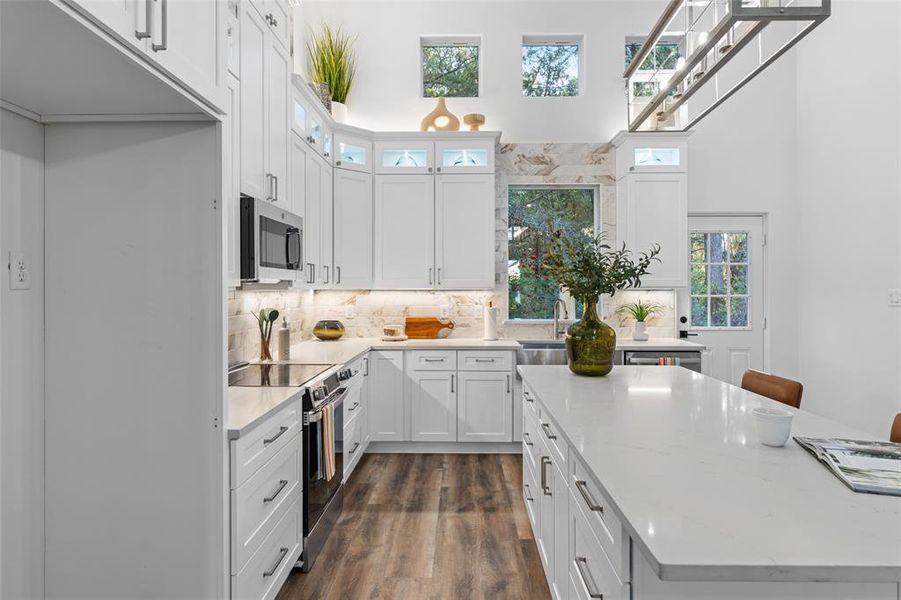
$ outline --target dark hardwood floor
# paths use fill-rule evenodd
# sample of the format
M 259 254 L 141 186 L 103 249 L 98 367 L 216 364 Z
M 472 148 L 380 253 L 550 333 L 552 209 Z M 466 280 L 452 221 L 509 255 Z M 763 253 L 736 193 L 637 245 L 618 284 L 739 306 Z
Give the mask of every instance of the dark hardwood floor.
M 342 517 L 310 574 L 293 571 L 276 600 L 327 599 L 408 599 L 412 600 L 457 599 L 550 599 L 550 595 L 524 506 L 521 491 L 522 464 L 520 455 L 442 455 L 366 454 L 347 483 Z

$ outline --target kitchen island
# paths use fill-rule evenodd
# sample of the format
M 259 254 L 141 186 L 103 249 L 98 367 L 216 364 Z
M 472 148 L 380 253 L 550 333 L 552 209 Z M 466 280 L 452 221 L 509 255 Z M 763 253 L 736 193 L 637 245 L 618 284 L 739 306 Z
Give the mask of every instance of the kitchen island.
M 678 367 L 616 367 L 607 378 L 576 377 L 564 366 L 520 366 L 524 384 L 524 496 L 552 591 L 556 597 L 653 598 L 898 598 L 901 575 L 901 499 L 852 492 L 792 440 L 782 449 L 759 445 L 750 411 L 759 406 L 778 406 L 795 412 L 792 435 L 868 439 L 872 436 L 802 410 L 795 410 L 703 375 Z

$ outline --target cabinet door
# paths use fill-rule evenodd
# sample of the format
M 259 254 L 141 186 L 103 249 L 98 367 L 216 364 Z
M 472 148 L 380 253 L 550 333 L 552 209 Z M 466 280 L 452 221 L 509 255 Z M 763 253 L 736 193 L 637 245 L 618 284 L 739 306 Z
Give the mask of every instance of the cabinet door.
M 553 564 L 551 587 L 554 597 L 558 600 L 567 600 L 569 593 L 569 549 L 570 545 L 569 534 L 569 492 L 566 478 L 555 464 L 546 468 L 553 471 L 553 502 L 554 508 L 552 517 L 554 521 Z
M 538 536 L 536 540 L 539 552 L 549 583 L 553 577 L 555 550 L 554 546 L 555 540 L 554 534 L 555 524 L 554 512 L 555 508 L 554 501 L 554 466 L 550 458 L 545 450 L 541 450 L 539 463 L 538 484 L 539 509 L 540 515 L 538 526 Z
M 324 157 L 319 157 L 317 161 L 320 165 L 322 186 L 320 193 L 320 259 L 322 264 L 321 275 L 321 285 L 316 286 L 330 288 L 334 286 L 335 275 L 333 257 L 333 225 L 334 221 L 333 208 L 333 168 L 325 162 Z
M 226 267 L 226 286 L 233 287 L 240 285 L 240 202 L 240 158 L 241 154 L 240 133 L 240 83 L 235 75 L 229 74 L 227 81 L 228 100 L 226 109 L 227 114 L 223 121 L 223 201 L 225 232 L 223 238 Z
M 455 384 L 456 374 L 452 372 L 432 371 L 413 371 L 410 375 L 410 401 L 412 441 L 457 441 L 457 398 Z
M 71 4 L 75 5 L 81 12 L 85 13 L 93 20 L 114 34 L 134 45 L 144 49 L 149 35 L 147 24 L 148 11 L 152 8 L 152 0 L 71 0 Z
M 307 264 L 308 260 L 306 245 L 310 227 L 310 223 L 306 214 L 307 174 L 307 159 L 308 145 L 296 134 L 292 133 L 290 137 L 291 141 L 290 174 L 290 203 L 292 212 L 303 218 L 303 241 L 304 245 L 303 254 L 304 269 L 296 275 L 296 285 L 303 287 L 311 284 L 311 270 Z
M 441 289 L 494 289 L 495 253 L 495 195 L 493 175 L 437 175 L 436 180 L 436 284 Z
M 225 94 L 223 84 L 226 70 L 225 59 L 225 36 L 219 33 L 225 31 L 226 3 L 215 1 L 169 1 L 155 3 L 154 13 L 150 56 L 174 77 L 215 106 L 223 108 Z
M 272 198 L 274 203 L 290 211 L 291 205 L 288 187 L 288 170 L 290 147 L 289 137 L 290 125 L 289 111 L 291 60 L 289 54 L 279 44 L 273 43 L 270 35 L 267 51 L 268 55 L 267 90 L 268 94 L 267 104 L 268 108 L 267 124 L 268 130 L 268 172 L 272 178 Z
M 363 381 L 361 387 L 361 400 L 364 410 L 362 417 L 363 420 L 361 424 L 363 433 L 363 452 L 365 452 L 371 439 L 371 430 L 370 421 L 368 415 L 370 411 L 370 406 L 371 388 L 370 383 L 371 379 L 370 374 L 370 355 L 367 354 L 362 360 L 363 364 Z
M 626 202 L 618 203 L 617 231 L 620 238 L 633 253 L 645 252 L 654 244 L 660 244 L 661 250 L 659 257 L 661 262 L 652 264 L 650 274 L 642 279 L 642 288 L 662 288 L 683 287 L 688 285 L 688 229 L 687 178 L 685 174 L 637 173 L 625 175 L 618 182 L 618 198 L 624 198 Z
M 334 170 L 333 213 L 334 217 L 333 240 L 335 287 L 347 289 L 369 289 L 372 284 L 372 218 L 373 214 L 372 193 L 372 175 L 349 171 L 340 168 Z
M 305 158 L 306 165 L 305 176 L 304 255 L 306 282 L 311 285 L 318 285 L 321 281 L 319 270 L 321 266 L 321 223 L 322 201 L 324 170 L 319 158 L 314 152 L 307 150 Z
M 335 159 L 335 165 L 347 169 L 368 173 L 372 173 L 372 144 L 367 140 L 341 134 L 335 134 L 335 141 L 336 150 Z
M 267 122 L 266 91 L 267 33 L 268 27 L 259 14 L 249 2 L 242 2 L 241 7 L 241 25 L 240 68 L 242 75 L 241 88 L 241 192 L 259 199 L 270 199 L 269 182 L 266 165 L 268 126 Z
M 464 371 L 459 373 L 458 412 L 458 442 L 512 442 L 512 372 L 480 372 Z
M 434 169 L 434 145 L 431 141 L 420 139 L 411 139 L 402 141 L 376 142 L 374 148 L 374 169 L 376 173 L 391 174 L 421 174 L 432 173 Z
M 370 353 L 369 375 L 370 393 L 368 411 L 371 441 L 405 441 L 404 367 L 403 351 L 374 351 Z
M 273 39 L 279 43 L 287 51 L 290 46 L 290 8 L 287 3 L 280 0 L 266 0 L 263 3 L 266 17 L 273 35 Z
M 435 143 L 436 173 L 478 173 L 493 174 L 495 169 L 495 144 L 493 139 L 484 139 L 486 140 L 442 141 Z
M 434 177 L 430 175 L 376 175 L 375 180 L 374 259 L 374 278 L 373 287 L 379 289 L 428 289 L 434 286 Z

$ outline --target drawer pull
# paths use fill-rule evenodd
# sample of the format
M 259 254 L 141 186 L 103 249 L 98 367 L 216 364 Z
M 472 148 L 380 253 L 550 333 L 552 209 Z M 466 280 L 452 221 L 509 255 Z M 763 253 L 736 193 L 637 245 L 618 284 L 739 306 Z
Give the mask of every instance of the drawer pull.
M 263 577 L 269 577 L 275 574 L 281 564 L 289 552 L 289 548 L 283 546 L 280 550 L 280 554 L 277 562 L 273 565 L 271 569 L 263 573 Z
M 490 358 L 476 358 L 475 361 L 477 363 L 494 363 L 496 359 Z
M 445 358 L 423 358 L 423 361 L 428 363 L 441 362 L 445 362 Z
M 274 501 L 284 489 L 288 484 L 288 480 L 280 480 L 280 485 L 274 493 L 267 497 L 263 498 L 263 503 L 268 503 Z
M 528 392 L 523 392 L 523 396 L 527 402 L 531 403 L 535 401 L 534 400 Z
M 557 439 L 557 435 L 553 434 L 548 423 L 542 423 L 541 426 L 545 433 L 547 438 L 553 440 Z
M 525 445 L 528 446 L 533 446 L 534 444 L 531 440 L 530 436 L 528 432 L 523 432 L 523 436 Z
M 511 391 L 511 379 L 509 374 L 507 375 L 506 376 L 506 393 L 510 393 Z
M 353 448 L 349 451 L 349 455 L 353 455 L 356 452 L 360 445 L 358 442 L 355 442 Z
M 357 409 L 360 404 L 359 401 L 355 402 L 353 406 L 348 408 L 348 412 L 352 412 Z
M 594 599 L 603 600 L 604 597 L 602 593 L 596 591 L 596 585 L 589 571 L 586 558 L 577 556 L 574 561 L 580 576 L 585 587 L 588 592 L 589 597 Z
M 581 480 L 577 480 L 575 484 L 587 506 L 591 511 L 603 513 L 604 509 L 592 496 L 588 489 L 586 481 Z
M 550 490 L 547 484 L 547 479 L 546 466 L 551 465 L 551 458 L 542 455 L 541 460 L 541 487 L 544 494 L 549 496 L 552 495 Z
M 528 484 L 524 484 L 524 489 L 526 500 L 533 503 L 534 499 L 531 495 L 529 491 L 529 486 Z
M 270 444 L 274 442 L 286 432 L 288 431 L 289 427 L 287 426 L 281 426 L 278 433 L 273 436 L 273 437 L 263 440 L 264 445 Z

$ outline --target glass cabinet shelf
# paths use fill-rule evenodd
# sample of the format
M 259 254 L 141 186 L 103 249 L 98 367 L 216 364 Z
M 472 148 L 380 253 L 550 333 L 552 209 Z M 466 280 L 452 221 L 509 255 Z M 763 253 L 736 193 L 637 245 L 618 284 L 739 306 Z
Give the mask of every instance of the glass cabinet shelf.
M 471 149 L 449 148 L 443 150 L 441 154 L 441 165 L 444 167 L 454 167 L 463 169 L 477 167 L 485 167 L 489 165 L 488 150 L 475 148 Z
M 636 167 L 667 166 L 680 166 L 680 152 L 679 148 L 634 148 L 634 164 Z
M 337 159 L 344 162 L 360 165 L 365 165 L 367 162 L 367 152 L 365 148 L 353 144 L 342 142 L 339 145 L 339 155 Z
M 393 168 L 412 168 L 425 167 L 429 166 L 428 152 L 424 149 L 385 149 L 382 154 L 382 167 Z

